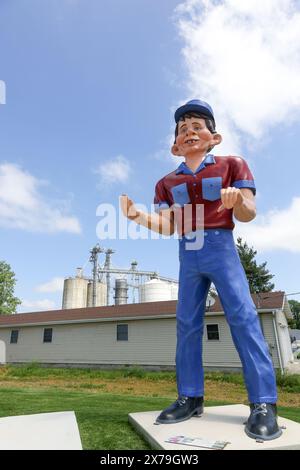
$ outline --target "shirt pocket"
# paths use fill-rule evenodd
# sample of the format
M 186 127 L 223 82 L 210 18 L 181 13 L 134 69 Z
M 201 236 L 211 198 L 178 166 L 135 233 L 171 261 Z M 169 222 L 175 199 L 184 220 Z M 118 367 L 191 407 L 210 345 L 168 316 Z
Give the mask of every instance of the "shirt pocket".
M 203 199 L 211 201 L 213 201 L 217 200 L 221 198 L 222 180 L 222 177 L 211 177 L 209 178 L 203 178 L 202 181 L 202 193 Z
M 187 183 L 182 183 L 171 188 L 171 190 L 173 198 L 175 204 L 179 204 L 181 207 L 182 205 L 190 203 L 190 198 L 187 187 Z

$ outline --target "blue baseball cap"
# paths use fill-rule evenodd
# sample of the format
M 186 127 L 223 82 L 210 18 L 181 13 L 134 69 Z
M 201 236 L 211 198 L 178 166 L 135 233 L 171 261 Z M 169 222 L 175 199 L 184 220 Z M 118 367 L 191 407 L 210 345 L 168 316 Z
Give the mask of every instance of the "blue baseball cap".
M 201 100 L 195 99 L 189 101 L 185 104 L 177 109 L 175 113 L 175 122 L 178 123 L 181 116 L 189 112 L 196 112 L 204 115 L 213 120 L 213 121 L 215 125 L 215 121 L 213 111 L 210 105 L 206 102 Z

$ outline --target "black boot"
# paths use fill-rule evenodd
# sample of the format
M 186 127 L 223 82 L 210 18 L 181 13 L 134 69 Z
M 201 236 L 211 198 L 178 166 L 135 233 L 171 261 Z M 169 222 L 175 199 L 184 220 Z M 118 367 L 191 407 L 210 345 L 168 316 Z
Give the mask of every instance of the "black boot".
M 163 424 L 171 424 L 179 422 L 184 421 L 190 418 L 194 415 L 201 416 L 203 413 L 203 397 L 190 397 L 180 396 L 175 402 L 161 413 L 156 420 L 156 423 Z
M 277 409 L 276 404 L 262 403 L 256 404 L 250 404 L 250 408 L 251 412 L 245 427 L 245 431 L 248 436 L 253 439 L 270 440 L 275 439 L 281 436 L 282 432 L 278 425 L 277 420 Z

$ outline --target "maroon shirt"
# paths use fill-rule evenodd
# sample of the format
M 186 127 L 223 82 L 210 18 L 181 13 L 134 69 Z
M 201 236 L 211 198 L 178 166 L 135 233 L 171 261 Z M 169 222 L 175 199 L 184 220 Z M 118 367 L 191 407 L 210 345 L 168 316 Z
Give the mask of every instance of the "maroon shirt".
M 234 156 L 214 156 L 209 153 L 194 173 L 183 161 L 176 170 L 168 174 L 158 181 L 155 188 L 155 192 L 154 203 L 156 212 L 171 207 L 175 208 L 175 221 L 176 219 L 176 209 L 181 212 L 181 218 L 184 207 L 188 208 L 191 212 L 191 218 L 188 229 L 186 224 L 178 232 L 183 233 L 203 227 L 203 222 L 199 221 L 199 212 L 195 210 L 198 203 L 204 205 L 204 228 L 220 228 L 233 229 L 235 225 L 233 221 L 233 209 L 225 209 L 217 213 L 217 210 L 221 204 L 221 189 L 229 187 L 244 188 L 248 188 L 252 190 L 255 196 L 256 191 L 253 176 L 246 162 L 242 158 Z

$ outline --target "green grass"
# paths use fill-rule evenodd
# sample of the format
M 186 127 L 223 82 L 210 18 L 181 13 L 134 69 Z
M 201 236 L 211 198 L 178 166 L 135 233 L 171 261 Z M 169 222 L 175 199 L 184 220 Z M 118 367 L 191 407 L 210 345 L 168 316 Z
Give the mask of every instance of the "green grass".
M 113 394 L 105 392 L 105 385 L 91 379 L 107 379 L 114 383 L 123 378 L 134 377 L 138 388 L 139 380 L 175 382 L 175 372 L 149 372 L 137 367 L 130 367 L 116 370 L 83 369 L 75 368 L 48 368 L 42 367 L 37 363 L 32 363 L 24 366 L 10 366 L 0 367 L 0 416 L 20 415 L 64 411 L 75 411 L 76 416 L 84 449 L 107 450 L 116 450 L 149 449 L 148 445 L 128 423 L 128 414 L 136 412 L 160 410 L 169 405 L 173 399 L 161 397 L 162 383 L 157 383 L 157 394 L 150 396 L 134 396 L 119 392 Z M 300 375 L 278 375 L 277 380 L 279 389 L 295 393 L 300 392 Z M 206 379 L 222 383 L 243 384 L 242 374 L 217 372 L 206 372 Z M 281 416 L 300 422 L 300 409 L 289 407 L 278 407 Z M 229 404 L 229 401 L 224 402 L 220 401 L 206 401 L 205 406 Z M 43 382 L 43 387 L 36 385 L 28 384 L 28 380 L 35 381 Z M 75 378 L 78 378 L 78 388 L 73 390 Z M 5 385 L 5 381 L 9 381 L 7 387 L 1 387 L 1 382 Z M 55 382 L 51 386 L 51 379 L 61 379 Z M 11 381 L 19 386 L 11 386 Z
M 276 373 L 276 379 L 277 385 L 281 390 L 292 393 L 300 393 L 300 375 L 294 374 L 284 374 Z M 243 377 L 241 373 L 212 372 L 207 372 L 205 375 L 206 380 L 211 380 L 215 381 L 231 383 L 239 385 L 243 385 L 244 383 Z
M 125 367 L 122 369 L 117 369 L 105 370 L 89 368 L 67 368 L 43 367 L 38 363 L 33 362 L 25 365 L 11 365 L 5 366 L 5 376 L 9 378 L 31 378 L 35 377 L 40 378 L 67 378 L 65 379 L 80 377 L 85 377 L 88 379 L 97 378 L 101 379 L 117 380 L 121 378 L 131 377 L 145 379 L 153 381 L 165 380 L 168 381 L 175 378 L 175 372 L 157 372 L 145 371 L 144 369 L 137 367 Z
M 102 379 L 117 380 L 121 378 L 131 377 L 135 378 L 146 379 L 153 382 L 160 381 L 175 381 L 175 372 L 149 371 L 144 370 L 138 367 L 125 367 L 122 369 L 104 370 L 84 368 L 57 368 L 43 367 L 38 363 L 33 362 L 26 365 L 17 366 L 13 365 L 5 366 L 5 375 L 0 379 L 19 378 L 25 379 L 38 378 L 43 379 L 54 378 L 69 379 L 84 378 L 88 381 L 90 379 Z M 282 375 L 277 373 L 277 383 L 278 387 L 285 391 L 293 393 L 300 393 L 300 375 L 295 374 L 287 375 Z M 240 385 L 244 384 L 242 373 L 218 372 L 212 372 L 206 371 L 205 376 L 206 380 L 210 380 L 218 382 L 225 382 Z
M 288 375 L 290 374 L 286 374 L 282 375 L 278 374 L 277 375 L 276 379 L 278 388 L 280 388 L 285 391 L 292 393 L 300 393 L 300 375 L 294 374 Z
M 166 404 L 166 400 L 158 400 L 121 396 L 94 394 L 82 391 L 64 391 L 57 389 L 9 389 L 0 389 L 0 415 L 4 416 L 66 411 L 75 411 L 81 438 L 84 449 L 149 449 L 148 445 L 140 438 L 128 423 L 128 413 L 160 408 L 161 404 Z
M 128 422 L 128 414 L 136 412 L 160 410 L 170 404 L 170 399 L 162 398 L 133 397 L 122 395 L 116 395 L 96 393 L 90 393 L 86 391 L 67 391 L 56 388 L 41 389 L 25 388 L 1 388 L 0 393 L 0 416 L 21 415 L 65 411 L 75 411 L 82 442 L 84 449 L 105 450 L 124 450 L 151 449 L 148 445 L 135 431 Z M 300 409 L 282 407 L 278 409 L 281 416 L 300 422 Z M 211 401 L 204 404 L 208 406 L 228 404 L 219 401 Z
M 148 445 L 135 431 L 128 422 L 128 414 L 135 412 L 159 410 L 171 403 L 168 399 L 120 396 L 107 394 L 93 394 L 82 391 L 64 391 L 57 389 L 19 389 L 9 388 L 0 390 L 0 416 L 20 415 L 64 411 L 75 411 L 81 438 L 84 449 L 104 450 L 127 449 L 151 449 Z

